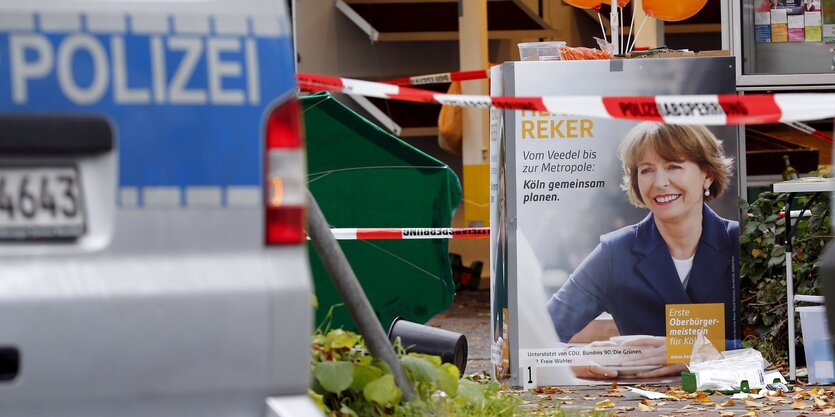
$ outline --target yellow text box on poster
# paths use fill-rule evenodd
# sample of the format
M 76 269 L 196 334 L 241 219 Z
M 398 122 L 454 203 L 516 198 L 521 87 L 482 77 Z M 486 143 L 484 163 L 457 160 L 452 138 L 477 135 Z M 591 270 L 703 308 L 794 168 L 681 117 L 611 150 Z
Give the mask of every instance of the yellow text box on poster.
M 688 363 L 691 355 L 694 342 L 698 334 L 703 332 L 707 338 L 718 351 L 723 351 L 725 346 L 725 330 L 724 303 L 702 303 L 698 304 L 666 304 L 666 331 L 667 363 Z

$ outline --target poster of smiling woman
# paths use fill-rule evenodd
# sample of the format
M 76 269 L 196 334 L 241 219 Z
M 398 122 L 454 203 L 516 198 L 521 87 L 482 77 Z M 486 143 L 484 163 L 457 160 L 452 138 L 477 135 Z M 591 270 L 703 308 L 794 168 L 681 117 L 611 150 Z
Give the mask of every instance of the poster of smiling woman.
M 720 350 L 738 348 L 742 342 L 739 321 L 737 128 L 732 126 L 703 126 L 588 118 L 531 111 L 493 111 L 491 118 L 492 209 L 493 347 L 494 375 L 511 376 L 513 385 L 676 381 L 689 359 L 695 337 L 701 332 Z M 490 94 L 506 96 L 651 96 L 701 94 L 725 94 L 735 92 L 732 58 L 681 58 L 610 61 L 512 62 L 493 69 Z

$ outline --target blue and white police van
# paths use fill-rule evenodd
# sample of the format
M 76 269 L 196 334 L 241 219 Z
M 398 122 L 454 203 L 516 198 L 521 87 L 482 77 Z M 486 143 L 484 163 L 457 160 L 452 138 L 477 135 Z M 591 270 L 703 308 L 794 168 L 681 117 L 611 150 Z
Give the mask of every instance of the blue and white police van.
M 305 396 L 309 382 L 309 338 L 312 325 L 312 290 L 304 240 L 306 168 L 298 124 L 291 31 L 285 5 L 279 0 L 3 0 L 0 4 L 0 414 L 4 417 L 78 416 L 137 417 L 308 415 L 317 411 Z

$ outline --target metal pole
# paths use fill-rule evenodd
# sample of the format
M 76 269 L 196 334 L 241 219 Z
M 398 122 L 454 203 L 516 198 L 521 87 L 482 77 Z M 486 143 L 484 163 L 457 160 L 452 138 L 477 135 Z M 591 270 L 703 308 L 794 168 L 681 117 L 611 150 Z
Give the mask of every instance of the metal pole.
M 788 249 L 786 252 L 787 290 L 788 334 L 788 338 L 789 372 L 789 381 L 796 381 L 795 339 L 794 306 L 793 281 L 792 258 L 792 252 Z M 789 219 L 789 215 L 787 214 L 785 219 Z
M 785 207 L 785 233 L 786 271 L 787 293 L 788 336 L 789 375 L 789 380 L 793 383 L 796 379 L 795 342 L 794 300 L 793 288 L 792 243 L 792 236 L 791 205 L 796 193 L 789 193 Z
M 396 383 L 401 388 L 403 399 L 407 402 L 411 402 L 417 398 L 411 385 L 389 340 L 343 252 L 337 243 L 321 210 L 311 193 L 307 190 L 309 215 L 308 224 L 308 234 L 328 273 L 334 285 L 340 294 L 350 315 L 364 339 L 372 355 L 385 361 L 391 369 Z
M 617 0 L 611 0 L 610 22 L 611 32 L 611 37 L 613 49 L 613 54 L 620 54 L 621 52 L 619 38 L 620 38 L 619 33 L 618 5 Z

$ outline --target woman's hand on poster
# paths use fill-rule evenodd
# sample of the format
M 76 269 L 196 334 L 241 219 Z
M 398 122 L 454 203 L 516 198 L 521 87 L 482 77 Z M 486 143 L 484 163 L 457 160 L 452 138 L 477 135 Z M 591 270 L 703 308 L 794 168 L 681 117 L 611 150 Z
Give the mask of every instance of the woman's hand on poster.
M 586 379 L 614 379 L 618 377 L 618 371 L 614 369 L 598 365 L 586 365 L 582 366 L 573 366 L 572 370 L 577 378 Z
M 634 359 L 624 363 L 624 366 L 658 366 L 658 368 L 640 372 L 636 376 L 639 378 L 654 378 L 671 375 L 677 375 L 687 370 L 685 364 L 667 364 L 666 340 L 664 337 L 652 336 L 646 336 L 631 339 L 623 342 L 621 346 L 625 348 L 629 347 L 641 350 L 641 354 L 637 355 Z
M 659 366 L 666 365 L 667 361 L 666 348 L 666 341 L 664 337 L 652 336 L 648 336 L 631 337 L 627 340 L 623 341 L 619 346 L 625 350 L 629 349 L 641 351 L 638 353 L 631 353 L 627 355 L 629 359 L 623 362 L 623 366 L 644 366 L 655 365 Z
M 572 369 L 577 377 L 585 379 L 614 379 L 619 376 L 618 371 L 612 368 L 596 363 L 595 364 L 580 366 L 574 366 Z M 610 341 L 595 341 L 585 346 L 585 348 L 601 348 L 618 346 L 617 342 Z

